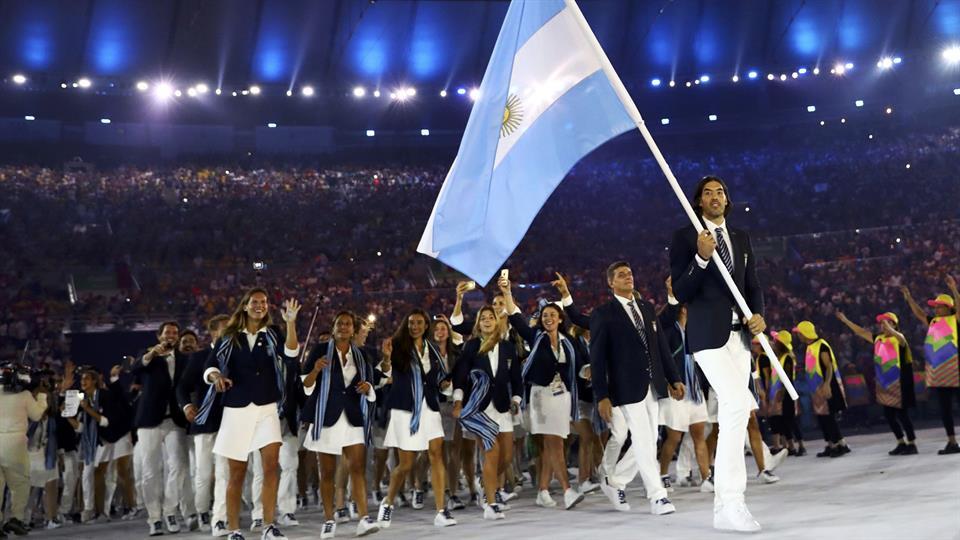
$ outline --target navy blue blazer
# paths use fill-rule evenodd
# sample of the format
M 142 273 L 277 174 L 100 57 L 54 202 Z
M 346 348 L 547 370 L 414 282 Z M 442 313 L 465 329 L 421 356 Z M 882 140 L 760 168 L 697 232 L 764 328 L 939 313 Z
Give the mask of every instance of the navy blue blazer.
M 550 346 L 541 346 L 532 357 L 528 357 L 526 362 L 531 363 L 524 382 L 528 384 L 535 384 L 541 386 L 548 386 L 553 380 L 558 372 L 567 389 L 571 389 L 576 380 L 571 381 L 568 369 L 560 365 L 556 356 Z M 520 313 L 515 313 L 509 316 L 509 320 L 512 327 L 528 344 L 532 348 L 540 332 L 539 329 L 530 327 Z M 575 363 L 575 376 L 583 366 L 583 359 L 579 358 L 579 354 L 565 360 Z M 576 353 L 576 347 L 572 339 L 571 343 Z
M 454 368 L 453 377 L 453 387 L 464 392 L 463 403 L 466 404 L 472 392 L 470 373 L 475 369 L 480 369 L 491 377 L 491 385 L 487 396 L 480 402 L 478 410 L 484 411 L 492 401 L 496 410 L 502 413 L 510 412 L 512 396 L 522 396 L 523 388 L 521 362 L 517 357 L 515 347 L 508 341 L 499 341 L 498 366 L 497 372 L 494 376 L 488 354 L 479 354 L 481 338 L 473 338 L 466 342 Z
M 651 382 L 660 398 L 668 397 L 667 383 L 679 383 L 679 378 L 671 357 L 664 332 L 656 326 L 656 316 L 652 305 L 641 299 L 637 304 L 642 317 L 647 338 L 649 357 L 645 354 L 641 340 L 632 320 L 627 314 L 619 300 L 615 298 L 592 311 L 590 329 L 591 333 L 590 352 L 593 391 L 596 401 L 609 398 L 613 406 L 641 402 L 646 396 Z
M 342 413 L 345 413 L 350 424 L 355 427 L 364 427 L 361 405 L 361 401 L 365 396 L 356 392 L 356 385 L 362 380 L 360 368 L 348 384 L 344 385 L 342 364 L 335 352 L 331 366 L 330 389 L 327 401 L 322 426 L 331 427 L 338 421 Z M 320 388 L 322 377 L 322 372 L 317 377 L 316 382 L 310 395 L 306 399 L 302 414 L 302 422 L 307 423 L 317 423 L 316 408 L 320 393 Z M 302 368 L 301 375 L 307 375 L 313 370 L 318 360 L 327 355 L 328 348 L 334 345 L 332 340 L 315 345 Z M 372 385 L 376 385 L 377 379 L 373 365 L 367 360 L 366 355 L 362 349 L 355 349 L 360 352 L 361 359 L 354 358 L 358 368 L 362 366 L 365 372 L 363 377 Z
M 101 440 L 110 443 L 115 443 L 130 432 L 132 418 L 130 407 L 121 391 L 117 392 L 113 387 L 101 388 L 98 392 L 99 396 L 98 403 L 99 413 L 108 418 L 108 427 L 98 426 L 98 435 Z
M 691 353 L 723 347 L 730 338 L 731 313 L 735 309 L 743 317 L 712 258 L 706 268 L 701 268 L 696 260 L 697 248 L 697 233 L 693 225 L 675 231 L 670 248 L 670 266 L 674 295 L 679 302 L 687 305 L 688 312 L 687 329 L 687 346 Z M 763 315 L 764 301 L 756 270 L 756 262 L 749 237 L 745 231 L 726 226 L 734 252 L 734 271 L 732 275 L 734 282 L 744 297 L 752 313 Z M 744 338 L 749 339 L 748 333 L 745 329 Z
M 210 350 L 205 348 L 191 355 L 187 367 L 176 388 L 177 400 L 181 410 L 191 403 L 199 409 L 209 387 L 203 376 Z M 215 433 L 219 431 L 223 410 L 223 394 L 217 392 L 209 416 L 203 425 L 191 424 L 188 428 L 188 434 Z
M 178 405 L 176 395 L 175 388 L 186 369 L 189 359 L 179 352 L 174 351 L 175 367 L 173 380 L 169 374 L 166 357 L 156 357 L 147 365 L 143 364 L 142 355 L 134 362 L 131 371 L 142 386 L 139 394 L 133 428 L 151 428 L 159 426 L 165 418 L 171 418 L 178 427 L 186 428 L 187 424 L 184 414 Z
M 216 352 L 225 339 L 233 339 L 233 347 L 227 362 L 227 371 L 224 375 L 232 381 L 233 386 L 223 393 L 223 407 L 241 408 L 250 404 L 263 405 L 279 402 L 281 398 L 280 390 L 277 386 L 274 360 L 269 353 L 266 344 L 267 339 L 264 333 L 259 334 L 252 350 L 250 349 L 246 334 L 240 333 L 233 337 L 220 337 L 208 355 L 204 371 L 213 368 L 220 369 Z M 284 384 L 289 388 L 291 377 L 296 378 L 299 373 L 298 357 L 286 355 L 284 344 L 285 336 L 274 326 L 273 331 L 277 338 L 276 349 L 285 369 Z M 290 395 L 288 390 L 286 407 L 297 403 L 297 396 Z
M 392 362 L 392 384 L 385 398 L 385 409 L 390 410 L 394 409 L 412 412 L 414 407 L 413 398 L 413 376 L 412 369 L 422 369 L 418 360 L 414 363 L 414 358 L 405 359 L 409 367 L 405 370 L 397 369 L 397 362 L 404 361 L 395 353 Z M 450 379 L 450 375 L 444 372 L 437 350 L 430 344 L 428 348 L 431 366 L 430 372 L 422 377 L 423 393 L 428 406 L 431 410 L 439 412 L 439 399 L 440 391 L 439 387 L 442 381 Z

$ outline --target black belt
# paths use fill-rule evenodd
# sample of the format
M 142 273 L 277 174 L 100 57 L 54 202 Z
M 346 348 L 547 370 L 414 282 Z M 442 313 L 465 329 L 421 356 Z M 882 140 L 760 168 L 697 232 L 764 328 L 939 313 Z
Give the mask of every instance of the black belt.
M 732 323 L 731 328 L 731 332 L 739 332 L 747 328 L 747 326 L 741 323 L 737 322 L 738 323 Z

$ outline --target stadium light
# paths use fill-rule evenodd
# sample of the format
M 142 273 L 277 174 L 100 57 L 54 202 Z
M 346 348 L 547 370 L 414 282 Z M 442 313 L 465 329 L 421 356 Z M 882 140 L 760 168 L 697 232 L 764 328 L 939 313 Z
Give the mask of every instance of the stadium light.
M 164 102 L 170 99 L 173 95 L 173 89 L 171 84 L 165 82 L 161 82 L 155 86 L 153 94 L 156 99 L 161 102 Z
M 78 79 L 78 80 L 76 84 L 81 88 L 89 88 L 93 85 L 92 84 L 91 80 L 85 77 Z
M 699 79 L 700 82 L 705 83 L 709 82 L 710 80 L 710 76 L 705 74 L 706 75 L 702 75 Z
M 785 74 L 781 74 L 780 76 L 780 80 L 782 81 L 786 81 L 787 77 L 787 75 Z
M 652 79 L 650 84 L 654 87 L 658 87 L 661 86 L 662 81 L 658 78 L 653 78 L 655 79 Z
M 892 57 L 882 57 L 877 63 L 877 67 L 882 70 L 888 70 L 892 68 L 894 64 Z
M 775 77 L 773 74 L 768 74 L 767 76 L 767 80 L 772 81 L 776 78 Z
M 249 93 L 252 95 L 258 95 L 262 92 L 260 87 L 256 85 L 253 85 L 249 87 Z
M 470 90 L 469 95 L 470 99 L 474 101 L 479 97 L 479 89 L 475 88 L 474 88 Z
M 685 84 L 686 87 L 689 88 L 693 85 L 692 84 L 690 81 L 687 81 Z
M 375 130 L 369 129 L 371 130 L 366 130 L 366 136 L 369 137 L 374 137 L 375 135 Z
M 953 89 L 953 94 L 959 96 L 960 96 L 960 88 L 957 88 Z
M 844 124 L 846 123 L 846 119 L 845 118 L 841 118 L 840 122 L 842 123 L 840 124 Z
M 26 83 L 27 79 L 25 75 L 19 73 L 12 75 L 12 81 L 16 84 L 18 85 L 22 85 Z
M 898 65 L 898 64 L 902 63 L 902 58 L 900 57 L 894 57 L 893 59 L 893 63 Z
M 844 75 L 847 69 L 843 63 L 837 63 L 831 70 L 831 74 L 835 75 L 840 76 Z
M 404 90 L 405 95 L 408 97 L 414 97 L 416 94 L 416 89 L 412 87 L 409 87 Z
M 376 98 L 378 98 L 382 95 L 381 94 L 380 90 L 376 90 L 373 92 L 373 96 Z
M 193 87 L 189 88 L 188 87 L 187 93 L 189 97 L 195 97 L 197 96 L 197 92 L 195 88 Z
M 430 130 L 428 129 L 421 129 L 420 132 L 421 136 L 429 136 L 430 134 Z
M 308 85 L 309 86 L 303 86 L 301 90 L 301 94 L 305 97 L 310 97 L 314 96 L 315 92 L 314 88 L 313 87 Z
M 35 116 L 31 115 L 26 115 L 25 117 L 24 115 L 24 120 L 28 121 L 32 121 L 36 120 Z
M 205 94 L 209 92 L 209 86 L 203 83 L 199 83 L 193 88 L 195 88 L 197 93 L 200 94 Z
M 799 73 L 795 71 L 796 72 L 792 72 L 791 77 L 791 78 L 796 79 L 799 77 Z
M 111 119 L 107 118 L 101 118 L 100 121 L 100 123 L 106 125 L 111 124 Z
M 757 71 L 753 70 L 752 70 L 748 72 L 748 78 L 750 79 L 754 79 L 758 78 L 759 74 Z
M 797 70 L 797 71 L 800 75 L 804 75 L 808 72 L 807 68 L 803 67 L 802 67 Z
M 217 88 L 215 91 L 215 94 L 219 96 L 220 95 L 222 94 L 222 90 L 221 88 Z
M 668 86 L 672 88 L 675 87 L 676 83 L 674 80 L 670 80 Z
M 179 89 L 174 91 L 174 96 L 177 97 L 181 97 L 182 95 L 181 89 L 180 91 Z
M 891 107 L 887 107 L 885 110 L 885 113 L 889 115 L 890 114 L 892 114 L 893 110 Z
M 272 129 L 277 127 L 277 124 L 273 122 L 271 122 L 267 124 L 267 127 Z
M 813 70 L 813 74 L 815 75 L 819 75 L 820 71 L 819 67 L 815 67 Z
M 855 102 L 855 106 L 858 108 L 860 108 L 864 106 L 864 101 L 862 100 L 856 100 Z
M 816 112 L 816 107 L 813 105 L 809 105 L 806 109 L 808 113 L 811 113 Z
M 136 83 L 136 89 L 140 92 L 145 92 L 150 89 L 149 88 L 149 83 L 146 82 L 141 80 Z
M 664 125 L 669 125 L 670 123 L 670 119 L 668 118 L 661 118 L 661 124 Z
M 736 83 L 739 82 L 740 78 L 738 75 L 733 75 L 731 79 L 732 81 L 732 82 Z
M 945 61 L 950 65 L 960 63 L 960 45 L 954 45 L 947 48 L 942 52 L 942 56 Z
M 440 91 L 440 97 L 444 98 L 447 97 L 447 90 L 444 89 Z
M 291 98 L 293 93 L 292 90 L 288 89 L 285 93 L 286 96 Z
M 846 70 L 851 70 L 854 68 L 854 64 L 849 62 L 844 65 L 844 66 Z
M 713 122 L 717 121 L 718 117 L 716 116 L 718 115 L 712 114 L 708 116 L 708 120 L 711 122 Z
M 457 89 L 457 94 L 460 95 L 464 95 L 467 93 L 466 89 L 461 87 Z

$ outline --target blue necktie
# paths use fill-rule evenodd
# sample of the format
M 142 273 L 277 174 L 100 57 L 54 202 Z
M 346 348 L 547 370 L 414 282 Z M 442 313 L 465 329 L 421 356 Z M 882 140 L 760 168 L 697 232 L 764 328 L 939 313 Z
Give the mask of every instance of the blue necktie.
M 734 267 L 731 255 L 726 245 L 722 228 L 718 227 L 715 230 L 718 254 L 731 275 L 734 273 Z

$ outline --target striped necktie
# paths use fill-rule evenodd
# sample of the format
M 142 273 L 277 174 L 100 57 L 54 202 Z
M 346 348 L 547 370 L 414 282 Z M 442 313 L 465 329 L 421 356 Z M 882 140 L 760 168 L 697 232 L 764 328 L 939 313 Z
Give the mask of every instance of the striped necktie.
M 649 348 L 645 328 L 644 328 L 642 319 L 634 301 L 630 300 L 627 304 L 629 308 L 633 322 L 644 348 L 645 352 L 649 352 Z
M 718 254 L 731 275 L 734 273 L 734 267 L 731 255 L 724 239 L 723 229 L 718 226 L 715 230 L 715 234 Z

